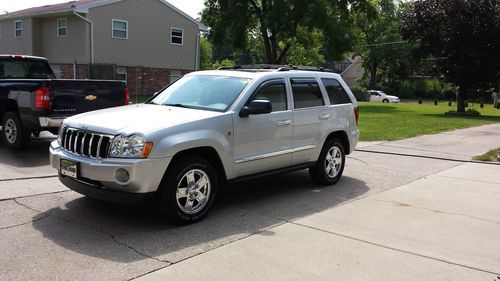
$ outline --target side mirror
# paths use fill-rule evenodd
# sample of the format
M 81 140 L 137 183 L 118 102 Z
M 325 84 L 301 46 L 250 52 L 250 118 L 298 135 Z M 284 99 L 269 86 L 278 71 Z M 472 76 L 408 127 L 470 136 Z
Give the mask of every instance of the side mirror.
M 251 103 L 246 106 L 244 106 L 241 110 L 239 114 L 240 117 L 247 117 L 250 115 L 271 113 L 272 111 L 272 104 L 270 101 L 266 100 L 253 100 Z

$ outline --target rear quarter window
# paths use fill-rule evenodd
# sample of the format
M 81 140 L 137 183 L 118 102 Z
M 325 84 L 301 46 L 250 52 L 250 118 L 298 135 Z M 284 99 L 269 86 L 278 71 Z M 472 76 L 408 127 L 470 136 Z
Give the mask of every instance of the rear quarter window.
M 331 78 L 322 78 L 321 80 L 327 91 L 330 101 L 331 105 L 344 104 L 348 104 L 352 103 L 352 102 L 349 96 L 344 89 L 338 80 Z

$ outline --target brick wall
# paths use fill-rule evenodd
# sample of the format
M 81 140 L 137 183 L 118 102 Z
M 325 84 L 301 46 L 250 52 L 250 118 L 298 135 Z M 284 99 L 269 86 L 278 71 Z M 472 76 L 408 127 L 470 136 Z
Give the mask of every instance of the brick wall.
M 149 96 L 162 89 L 162 88 L 170 83 L 170 69 L 153 68 L 139 67 L 127 67 L 127 83 L 129 90 L 130 95 L 136 95 L 134 94 Z M 182 70 L 183 75 L 193 71 L 191 70 Z
M 60 71 L 60 78 L 63 79 L 75 79 L 73 76 L 74 73 L 72 64 L 51 64 L 52 69 L 53 68 L 54 72 L 56 72 Z M 77 76 L 76 79 L 85 79 L 88 77 L 87 72 L 88 74 L 88 69 L 87 65 L 79 64 L 77 66 L 76 72 Z M 58 75 L 57 72 L 56 75 Z
M 139 67 L 127 67 L 127 85 L 131 96 L 136 94 L 150 96 L 170 83 L 170 69 Z M 60 70 L 61 79 L 73 79 L 73 64 L 51 64 L 55 72 Z M 80 63 L 77 67 L 77 75 L 76 79 L 88 79 L 88 66 Z M 181 70 L 182 76 L 193 71 L 191 70 Z

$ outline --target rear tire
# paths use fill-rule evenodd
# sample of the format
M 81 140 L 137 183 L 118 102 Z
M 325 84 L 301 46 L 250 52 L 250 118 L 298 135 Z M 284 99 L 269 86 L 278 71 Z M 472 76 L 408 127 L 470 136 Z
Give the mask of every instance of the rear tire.
M 19 117 L 17 113 L 10 111 L 5 114 L 2 123 L 2 139 L 4 143 L 7 147 L 11 149 L 18 150 L 22 148 L 28 144 L 31 138 L 31 132 L 25 128 L 23 126 Z
M 218 189 L 218 179 L 217 174 L 209 161 L 203 158 L 191 156 L 179 160 L 174 163 L 171 163 L 172 167 L 168 169 L 160 185 L 157 197 L 157 203 L 159 208 L 169 219 L 175 223 L 184 225 L 194 223 L 203 219 L 207 214 L 216 196 Z
M 333 138 L 326 142 L 322 150 L 318 160 L 315 165 L 309 169 L 310 175 L 314 182 L 321 185 L 332 185 L 338 182 L 342 175 L 344 169 L 345 163 L 345 149 L 342 143 L 339 139 Z

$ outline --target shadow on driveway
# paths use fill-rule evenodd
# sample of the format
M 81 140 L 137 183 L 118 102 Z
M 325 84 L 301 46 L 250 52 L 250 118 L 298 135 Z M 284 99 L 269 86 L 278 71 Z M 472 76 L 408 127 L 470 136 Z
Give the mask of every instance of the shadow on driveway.
M 267 235 L 273 235 L 271 227 L 287 221 L 296 219 L 331 208 L 366 193 L 369 189 L 363 181 L 344 176 L 337 185 L 326 187 L 314 186 L 305 170 L 292 173 L 272 176 L 228 187 L 222 191 L 209 216 L 201 222 L 186 226 L 176 226 L 170 224 L 158 215 L 151 202 L 137 206 L 116 205 L 81 197 L 76 199 L 73 192 L 65 193 L 69 200 L 61 199 L 66 204 L 48 210 L 35 216 L 33 224 L 34 228 L 42 233 L 44 237 L 65 248 L 80 254 L 123 263 L 127 263 L 153 257 L 164 262 L 175 262 L 232 242 L 264 230 Z M 138 255 L 122 254 L 107 247 L 102 247 L 103 243 L 117 243 L 123 246 L 123 251 L 134 250 Z

